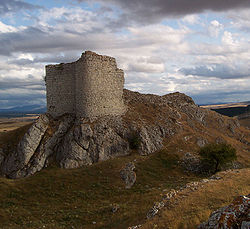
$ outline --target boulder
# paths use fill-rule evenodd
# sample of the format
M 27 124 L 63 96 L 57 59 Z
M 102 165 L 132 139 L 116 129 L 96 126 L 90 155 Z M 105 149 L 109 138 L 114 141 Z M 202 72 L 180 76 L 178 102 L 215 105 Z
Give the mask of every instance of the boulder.
M 134 172 L 135 166 L 133 162 L 129 162 L 129 163 L 125 165 L 125 166 L 120 172 L 121 179 L 123 180 L 126 185 L 126 189 L 130 189 L 134 184 L 136 181 L 136 173 Z
M 223 229 L 221 228 L 230 229 L 239 228 L 243 229 L 248 228 L 247 225 L 249 226 L 250 218 L 250 194 L 246 196 L 240 196 L 235 199 L 231 204 L 225 207 L 223 207 L 213 212 L 210 216 L 207 222 L 203 223 L 197 227 L 199 228 L 197 229 Z
M 185 170 L 191 172 L 198 173 L 202 172 L 202 167 L 200 159 L 196 156 L 188 152 L 186 153 L 185 153 L 184 157 L 181 158 L 180 163 Z
M 149 126 L 145 125 L 145 126 L 141 128 L 139 135 L 139 136 L 141 140 L 139 147 L 139 151 L 141 155 L 147 155 L 155 152 L 163 147 L 163 139 L 161 135 L 161 131 L 160 131 L 159 127 L 153 126 Z

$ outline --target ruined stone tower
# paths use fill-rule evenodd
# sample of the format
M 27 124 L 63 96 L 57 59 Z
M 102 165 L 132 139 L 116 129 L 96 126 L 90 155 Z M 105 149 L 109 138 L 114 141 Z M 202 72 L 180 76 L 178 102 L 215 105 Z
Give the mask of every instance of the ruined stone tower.
M 66 113 L 72 113 L 79 117 L 94 117 L 106 115 L 122 115 L 125 111 L 125 107 L 123 101 L 124 74 L 122 70 L 117 68 L 117 66 L 115 58 L 99 55 L 93 52 L 87 51 L 82 54 L 81 58 L 75 62 L 63 64 L 51 65 L 46 65 L 46 80 L 47 102 L 47 110 L 53 117 L 57 117 Z

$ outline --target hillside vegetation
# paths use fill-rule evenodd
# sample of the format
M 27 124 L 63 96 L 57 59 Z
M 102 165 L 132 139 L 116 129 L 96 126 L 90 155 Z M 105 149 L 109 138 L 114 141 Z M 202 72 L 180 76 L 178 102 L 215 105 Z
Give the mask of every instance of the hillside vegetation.
M 163 194 L 173 189 L 179 189 L 189 182 L 198 181 L 204 178 L 190 173 L 184 172 L 177 162 L 179 158 L 170 147 L 169 151 L 164 150 L 146 157 L 133 154 L 126 157 L 117 158 L 87 167 L 67 170 L 54 167 L 47 168 L 33 176 L 16 180 L 9 180 L 5 178 L 0 178 L 0 221 L 1 228 L 100 228 L 111 229 L 117 228 L 122 229 L 132 225 L 145 224 L 145 228 L 167 228 L 166 224 L 170 228 L 191 228 L 206 220 L 212 211 L 228 203 L 238 195 L 246 195 L 250 189 L 250 169 L 243 169 L 236 173 L 230 172 L 225 174 L 223 180 L 214 181 L 205 185 L 194 192 L 184 191 L 180 196 L 186 198 L 175 198 L 168 207 L 163 209 L 162 213 L 151 220 L 146 220 L 147 213 L 156 201 L 160 200 Z M 137 181 L 131 189 L 126 189 L 119 173 L 122 167 L 129 161 L 134 161 L 136 167 Z M 114 214 L 111 208 L 116 205 L 120 207 Z
M 154 219 L 146 221 L 146 215 L 155 202 L 160 200 L 162 194 L 173 189 L 179 189 L 189 182 L 201 180 L 200 176 L 184 172 L 177 162 L 178 156 L 167 151 L 162 151 L 147 157 L 139 156 L 134 154 L 126 157 L 117 158 L 88 167 L 76 169 L 66 170 L 55 167 L 48 168 L 30 177 L 17 180 L 0 179 L 0 210 L 1 228 L 111 228 L 127 228 L 128 226 L 146 223 L 144 228 L 164 228 L 169 225 L 173 228 L 190 228 L 206 220 L 211 212 L 217 208 L 231 201 L 235 196 L 246 194 L 250 189 L 249 185 L 250 169 L 243 169 L 236 173 L 227 173 L 225 179 L 212 182 L 193 193 L 182 193 L 189 198 L 175 200 L 172 206 Z M 135 185 L 130 189 L 125 189 L 119 174 L 121 168 L 129 161 L 134 161 L 136 168 L 137 180 Z M 111 208 L 115 205 L 119 205 L 118 211 L 113 213 Z
M 166 151 L 163 151 L 147 157 L 135 155 L 114 159 L 96 164 L 89 167 L 69 170 L 62 169 L 55 167 L 47 168 L 31 177 L 15 180 L 9 180 L 5 178 L 0 179 L 0 220 L 1 228 L 44 228 L 84 228 L 126 228 L 131 225 L 144 222 L 147 212 L 158 198 L 160 194 L 163 190 L 167 191 L 173 188 L 179 188 L 188 182 L 200 179 L 198 176 L 187 174 L 178 166 L 177 161 L 178 157 L 173 155 Z M 126 189 L 120 177 L 119 173 L 122 167 L 129 161 L 134 161 L 136 168 L 137 180 L 135 185 L 130 189 Z M 112 213 L 112 205 L 119 204 L 118 212 Z
M 195 228 L 202 222 L 206 221 L 211 213 L 219 208 L 223 207 L 231 203 L 234 199 L 240 195 L 248 195 L 250 188 L 250 168 L 245 169 L 223 172 L 219 172 L 216 176 L 221 179 L 213 181 L 200 185 L 198 185 L 197 189 L 189 189 L 185 190 L 175 197 L 171 201 L 168 206 L 161 211 L 159 215 L 158 215 L 152 220 L 147 221 L 143 226 L 142 229 L 162 228 L 177 229 L 184 229 Z
M 250 141 L 250 130 L 240 125 L 237 119 L 223 116 L 213 111 L 200 108 L 196 106 L 191 98 L 181 93 L 173 93 L 165 96 L 145 95 L 125 90 L 124 94 L 125 102 L 128 108 L 126 115 L 122 117 L 104 117 L 93 121 L 87 120 L 80 122 L 71 116 L 65 116 L 54 120 L 44 114 L 33 126 L 36 136 L 36 145 L 32 140 L 32 132 L 26 132 L 30 125 L 0 135 L 0 149 L 4 154 L 1 165 L 3 176 L 20 179 L 11 180 L 3 177 L 0 178 L 0 228 L 87 228 L 124 229 L 130 226 L 142 224 L 146 228 L 192 228 L 208 218 L 209 214 L 215 209 L 228 203 L 237 195 L 246 195 L 249 189 Z M 190 190 L 190 182 L 198 182 L 207 177 L 199 172 L 196 162 L 199 161 L 199 148 L 210 143 L 224 143 L 229 144 L 236 149 L 237 161 L 223 168 L 243 168 L 235 171 L 221 174 L 222 179 L 209 181 Z M 131 189 L 126 189 L 119 172 L 129 162 L 135 163 L 136 181 Z M 172 190 L 182 190 L 153 218 L 147 220 L 146 216 L 155 203 L 161 201 L 162 197 Z M 67 169 L 59 156 L 64 156 L 63 160 L 68 162 L 72 169 Z M 22 144 L 16 145 L 23 136 L 26 141 Z M 34 152 L 30 150 L 29 144 L 33 144 Z M 43 127 L 43 133 L 39 135 L 41 129 L 36 127 Z M 79 157 L 81 153 L 87 157 Z M 89 162 L 85 163 L 88 156 Z
M 200 223 L 206 220 L 212 211 L 228 203 L 238 195 L 246 195 L 250 188 L 250 169 L 243 169 L 236 173 L 232 172 L 226 173 L 223 179 L 206 184 L 194 192 L 187 190 L 182 193 L 181 198 L 175 197 L 169 206 L 164 208 L 155 218 L 146 221 L 146 215 L 155 202 L 159 201 L 163 194 L 173 189 L 179 189 L 189 182 L 197 181 L 206 178 L 184 171 L 178 162 L 183 152 L 191 151 L 192 144 L 187 144 L 183 136 L 179 135 L 166 145 L 166 149 L 146 157 L 138 155 L 136 151 L 132 151 L 130 156 L 117 158 L 95 164 L 89 167 L 67 170 L 61 169 L 54 165 L 30 177 L 14 180 L 0 178 L 0 221 L 1 228 L 111 228 L 128 228 L 128 226 L 142 224 L 144 228 L 180 228 L 193 228 Z M 120 177 L 120 170 L 126 163 L 131 161 L 135 162 L 136 167 L 137 181 L 131 189 L 126 189 Z M 16 130 L 17 137 L 28 127 Z M 112 206 L 119 206 L 118 212 L 112 213 Z M 10 133 L 10 138 L 15 136 L 14 131 Z M 238 153 L 243 160 L 246 155 Z

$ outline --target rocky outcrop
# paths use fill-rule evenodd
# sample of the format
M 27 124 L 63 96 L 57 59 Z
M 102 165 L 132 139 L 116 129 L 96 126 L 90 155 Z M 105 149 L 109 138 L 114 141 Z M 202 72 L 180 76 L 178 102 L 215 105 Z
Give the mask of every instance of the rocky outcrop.
M 148 155 L 161 149 L 165 143 L 169 142 L 180 133 L 193 131 L 193 133 L 184 138 L 186 144 L 193 140 L 196 146 L 203 145 L 211 140 L 215 141 L 220 137 L 209 130 L 217 130 L 223 133 L 229 137 L 233 137 L 237 139 L 242 139 L 242 135 L 239 131 L 239 123 L 235 120 L 230 118 L 226 118 L 214 112 L 196 106 L 191 98 L 181 93 L 174 93 L 163 96 L 144 94 L 124 90 L 124 102 L 127 108 L 126 114 L 122 116 L 106 116 L 93 118 L 86 118 L 80 119 L 71 114 L 66 114 L 61 117 L 54 119 L 47 114 L 41 115 L 24 136 L 17 146 L 15 151 L 1 158 L 0 169 L 2 174 L 10 178 L 18 178 L 28 176 L 33 174 L 47 166 L 52 162 L 56 162 L 61 168 L 76 168 L 81 166 L 88 165 L 115 157 L 128 155 L 134 150 L 141 155 Z M 187 158 L 187 161 L 197 162 L 192 158 Z M 200 133 L 204 136 L 201 137 L 196 133 Z
M 223 207 L 213 212 L 210 216 L 207 222 L 202 224 L 197 228 L 200 229 L 221 229 L 219 228 L 231 229 L 238 228 L 245 229 L 249 228 L 250 224 L 250 194 L 246 196 L 240 196 L 235 199 L 231 204 L 225 207 Z
M 2 167 L 2 173 L 7 176 L 11 178 L 15 178 L 22 177 L 23 175 L 21 171 L 25 166 L 27 166 L 38 147 L 49 125 L 49 118 L 45 115 L 41 115 L 37 121 L 35 122 L 24 136 L 22 140 L 18 144 L 16 152 L 12 152 L 14 153 L 8 155 L 5 160 Z
M 120 172 L 120 175 L 122 179 L 126 185 L 127 190 L 128 189 L 132 187 L 136 181 L 136 173 L 134 172 L 135 166 L 133 162 L 128 163 Z
M 181 158 L 180 162 L 179 162 L 183 168 L 187 171 L 195 173 L 201 173 L 203 168 L 202 169 L 202 165 L 200 159 L 196 156 L 195 156 L 190 153 L 186 153 L 183 158 Z

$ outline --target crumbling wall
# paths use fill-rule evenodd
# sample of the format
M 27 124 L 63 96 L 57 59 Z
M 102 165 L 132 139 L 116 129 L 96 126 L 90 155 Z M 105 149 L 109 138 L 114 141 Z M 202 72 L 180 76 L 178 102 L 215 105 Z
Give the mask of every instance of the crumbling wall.
M 93 117 L 105 115 L 113 115 L 117 114 L 119 115 L 124 113 L 125 109 L 122 96 L 123 96 L 123 90 L 124 80 L 123 71 L 117 68 L 116 59 L 111 57 L 98 55 L 92 52 L 85 52 L 82 56 L 76 63 L 76 115 L 79 117 Z
M 47 109 L 48 113 L 52 115 L 53 117 L 57 117 L 63 114 L 68 113 L 75 113 L 75 65 L 76 64 L 72 63 L 65 64 L 51 65 L 46 66 L 46 81 L 47 103 Z
M 94 117 L 106 115 L 122 115 L 125 111 L 125 106 L 123 100 L 124 72 L 120 69 L 118 69 L 115 58 L 99 55 L 89 51 L 82 54 L 80 59 L 72 63 L 46 66 L 46 75 L 47 101 L 48 113 L 55 117 L 59 116 L 65 113 L 72 113 L 79 117 Z

